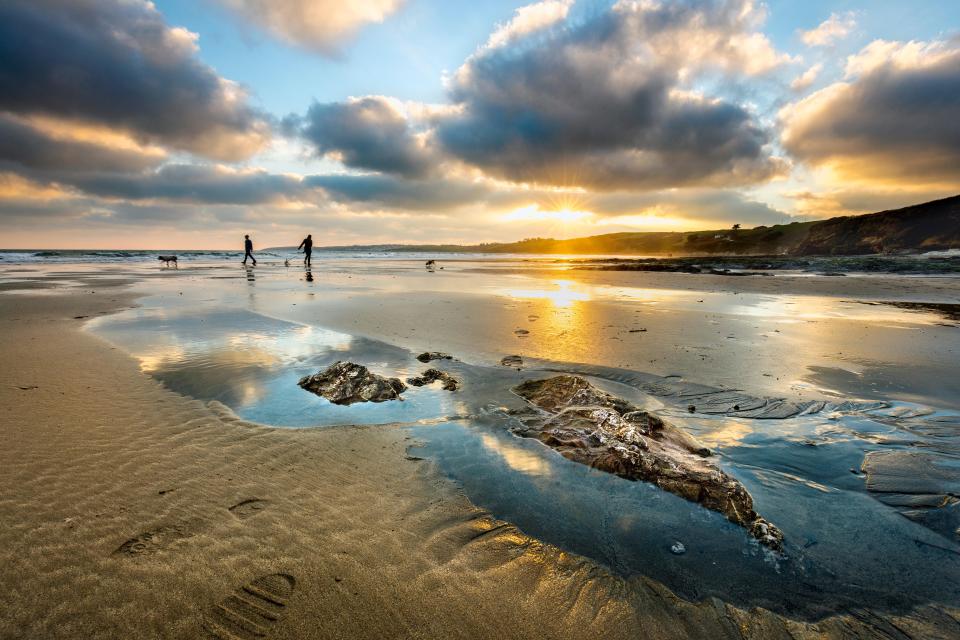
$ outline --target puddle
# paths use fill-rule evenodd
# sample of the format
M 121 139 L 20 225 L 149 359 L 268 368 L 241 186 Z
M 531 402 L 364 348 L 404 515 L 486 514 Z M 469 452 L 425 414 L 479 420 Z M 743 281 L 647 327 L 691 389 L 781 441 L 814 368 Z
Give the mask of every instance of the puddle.
M 203 400 L 219 400 L 243 418 L 276 426 L 304 428 L 341 424 L 420 423 L 405 427 L 422 444 L 413 455 L 429 459 L 461 487 L 470 500 L 535 537 L 596 560 L 623 576 L 646 575 L 694 601 L 711 595 L 744 607 L 759 607 L 810 619 L 857 606 L 898 612 L 926 602 L 960 603 L 960 547 L 955 539 L 913 521 L 867 492 L 860 468 L 866 452 L 918 446 L 937 453 L 957 447 L 957 433 L 909 428 L 913 421 L 936 425 L 934 411 L 901 402 L 881 410 L 841 402 L 810 414 L 806 408 L 786 419 L 753 419 L 725 414 L 687 414 L 685 388 L 666 378 L 598 366 L 586 372 L 596 385 L 655 411 L 693 433 L 714 449 L 724 470 L 739 479 L 754 497 L 756 509 L 785 532 L 785 556 L 776 556 L 723 516 L 642 482 L 632 482 L 571 462 L 536 440 L 516 438 L 509 430 L 516 425 L 508 411 L 525 405 L 510 389 L 524 379 L 550 376 L 551 372 L 477 366 L 457 361 L 440 363 L 463 381 L 463 389 L 452 394 L 435 385 L 407 390 L 403 401 L 338 406 L 299 388 L 296 380 L 341 359 L 359 363 L 382 375 L 405 378 L 428 369 L 407 349 L 301 322 L 282 320 L 248 309 L 179 302 L 143 299 L 143 307 L 90 321 L 88 328 L 134 355 L 143 370 L 174 391 Z M 687 549 L 681 556 L 670 551 L 677 541 Z M 650 389 L 677 394 L 655 396 Z
M 363 364 L 381 375 L 404 378 L 420 373 L 425 367 L 407 351 L 386 344 L 325 329 L 278 320 L 243 310 L 192 312 L 185 310 L 140 309 L 92 321 L 91 328 L 98 334 L 125 349 L 139 361 L 141 370 L 153 376 L 173 391 L 206 401 L 216 400 L 230 407 L 241 418 L 275 426 L 294 427 L 411 422 L 458 414 L 455 400 L 438 386 L 410 387 L 400 402 L 368 403 L 340 406 L 297 386 L 298 379 L 323 369 L 340 359 Z

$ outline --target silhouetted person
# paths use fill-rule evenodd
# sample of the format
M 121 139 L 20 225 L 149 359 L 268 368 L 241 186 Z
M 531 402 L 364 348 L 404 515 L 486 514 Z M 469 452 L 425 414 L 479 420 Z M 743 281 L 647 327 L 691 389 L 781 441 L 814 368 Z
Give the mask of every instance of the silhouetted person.
M 307 268 L 311 268 L 311 259 L 313 242 L 312 237 L 309 233 L 298 247 L 298 251 L 302 248 L 305 255 L 304 260 L 304 264 Z
M 252 253 L 253 249 L 253 244 L 250 239 L 249 235 L 245 235 L 245 255 L 243 260 L 243 264 L 246 265 L 247 259 L 251 259 L 254 267 L 258 263 Z

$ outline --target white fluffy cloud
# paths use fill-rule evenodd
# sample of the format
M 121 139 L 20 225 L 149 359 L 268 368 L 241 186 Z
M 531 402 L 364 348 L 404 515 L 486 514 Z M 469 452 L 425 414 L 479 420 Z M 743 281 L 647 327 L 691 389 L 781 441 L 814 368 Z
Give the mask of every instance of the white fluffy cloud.
M 829 18 L 813 29 L 799 32 L 801 39 L 807 46 L 827 46 L 847 36 L 856 26 L 856 15 L 852 12 L 847 12 L 843 14 L 832 13 Z
M 809 68 L 791 82 L 790 87 L 795 91 L 803 91 L 811 86 L 816 80 L 823 68 L 823 63 L 817 63 Z
M 522 7 L 516 10 L 514 17 L 506 23 L 501 25 L 492 33 L 484 47 L 489 49 L 504 46 L 524 36 L 550 27 L 565 19 L 574 0 L 545 0 L 540 2 Z
M 264 29 L 285 41 L 301 47 L 329 54 L 364 25 L 381 22 L 399 8 L 404 0 L 220 0 L 223 4 L 236 11 L 253 25 Z

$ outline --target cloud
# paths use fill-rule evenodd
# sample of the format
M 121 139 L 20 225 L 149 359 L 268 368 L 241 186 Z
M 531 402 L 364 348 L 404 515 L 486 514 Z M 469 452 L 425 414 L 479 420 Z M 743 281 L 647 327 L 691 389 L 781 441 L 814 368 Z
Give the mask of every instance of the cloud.
M 456 109 L 436 119 L 435 138 L 447 154 L 505 180 L 546 184 L 575 184 L 597 189 L 626 187 L 645 189 L 699 185 L 749 184 L 765 180 L 782 170 L 782 164 L 768 152 L 769 134 L 744 106 L 691 91 L 687 85 L 705 73 L 759 74 L 785 61 L 755 29 L 761 19 L 751 1 L 706 2 L 693 0 L 684 3 L 620 2 L 609 11 L 532 41 L 519 41 L 506 48 L 482 48 L 463 65 L 450 80 L 450 96 Z
M 848 59 L 846 80 L 830 85 L 784 108 L 780 113 L 783 146 L 794 156 L 815 166 L 829 169 L 837 179 L 895 184 L 960 185 L 960 72 L 960 43 L 941 41 L 925 43 L 876 41 Z
M 817 63 L 809 68 L 791 82 L 790 87 L 793 91 L 801 92 L 810 87 L 816 80 L 823 67 L 823 63 Z
M 430 180 L 411 180 L 379 175 L 317 175 L 304 178 L 304 185 L 322 188 L 334 200 L 347 203 L 360 203 L 393 209 L 405 209 L 415 211 L 450 211 L 474 204 L 491 193 L 492 189 L 482 184 L 448 179 Z
M 8 114 L 0 113 L 0 167 L 16 168 L 34 173 L 48 171 L 93 171 L 134 172 L 157 166 L 165 159 L 166 155 L 161 149 L 140 147 L 134 144 L 122 145 L 110 144 L 111 139 L 96 141 L 78 136 L 73 132 L 59 131 L 45 123 L 37 123 Z
M 299 124 L 301 135 L 314 146 L 318 154 L 334 157 L 348 167 L 414 177 L 424 176 L 437 161 L 433 151 L 427 147 L 425 139 L 415 131 L 399 101 L 379 96 L 369 96 L 340 103 L 313 104 Z M 291 128 L 288 120 L 285 128 Z
M 816 192 L 800 191 L 786 193 L 785 196 L 794 202 L 794 207 L 798 214 L 813 219 L 824 219 L 832 217 L 856 215 L 900 208 L 922 202 L 927 202 L 954 195 L 956 190 L 933 190 L 920 186 L 907 185 L 903 188 L 880 188 L 872 187 L 865 189 L 850 188 L 830 189 L 821 189 Z
M 483 48 L 489 49 L 502 47 L 530 34 L 550 27 L 565 19 L 574 0 L 544 0 L 544 1 L 518 8 L 513 18 L 505 24 L 500 25 L 490 36 Z
M 666 191 L 641 194 L 625 192 L 602 194 L 591 201 L 591 209 L 599 215 L 611 217 L 611 223 L 620 218 L 642 215 L 650 215 L 696 221 L 702 224 L 721 223 L 725 225 L 734 222 L 748 225 L 784 223 L 793 220 L 786 214 L 765 203 L 753 200 L 741 193 L 730 190 L 706 189 L 692 189 L 683 191 Z
M 813 47 L 827 46 L 847 36 L 856 26 L 856 17 L 854 12 L 850 11 L 842 14 L 832 13 L 829 18 L 813 29 L 800 32 L 801 40 L 807 45 Z
M 21 115 L 41 115 L 88 124 L 96 124 L 127 132 L 142 142 L 158 144 L 221 160 L 244 159 L 265 145 L 270 136 L 268 121 L 248 104 L 242 87 L 221 77 L 197 58 L 196 35 L 184 29 L 169 27 L 151 3 L 140 0 L 5 0 L 0 7 L 0 110 Z
M 89 195 L 122 200 L 155 200 L 196 203 L 257 205 L 262 204 L 321 200 L 322 196 L 304 185 L 300 176 L 274 174 L 258 169 L 238 169 L 217 165 L 168 164 L 155 171 L 137 174 L 104 173 L 60 176 L 58 182 L 69 184 Z
M 402 0 L 351 0 L 347 2 L 335 0 L 219 0 L 226 6 L 234 10 L 253 25 L 262 28 L 289 43 L 326 54 L 335 53 L 338 47 L 364 25 L 381 22 L 400 7 Z

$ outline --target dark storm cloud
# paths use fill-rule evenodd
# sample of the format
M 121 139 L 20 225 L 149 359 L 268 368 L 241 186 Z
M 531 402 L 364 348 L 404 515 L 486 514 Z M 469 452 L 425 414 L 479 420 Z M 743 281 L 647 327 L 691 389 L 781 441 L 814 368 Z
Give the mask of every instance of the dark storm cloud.
M 59 176 L 58 182 L 67 183 L 90 195 L 136 201 L 150 199 L 186 202 L 251 205 L 304 199 L 315 200 L 322 196 L 305 187 L 298 177 L 269 173 L 261 170 L 237 171 L 218 166 L 185 165 L 166 165 L 157 171 L 139 174 L 88 174 Z
M 164 158 L 163 153 L 149 153 L 135 149 L 114 148 L 80 140 L 58 139 L 31 125 L 0 113 L 0 169 L 37 172 L 54 171 L 91 171 L 134 172 L 158 165 Z
M 909 184 L 960 183 L 960 43 L 895 43 L 876 41 L 849 60 L 847 81 L 834 84 L 783 110 L 781 116 L 784 126 L 783 141 L 785 148 L 797 157 L 813 164 L 832 164 L 843 177 L 877 179 Z
M 747 68 L 750 62 L 731 44 L 747 28 L 735 19 L 740 2 L 687 2 L 652 8 L 625 3 L 582 24 L 518 46 L 477 52 L 455 75 L 450 96 L 461 112 L 438 121 L 437 138 L 447 152 L 504 179 L 556 184 L 577 184 L 594 188 L 627 187 L 645 189 L 708 184 L 744 184 L 765 180 L 779 169 L 765 148 L 770 136 L 742 106 L 680 91 L 682 77 L 714 60 L 728 68 Z
M 243 159 L 264 145 L 270 131 L 265 119 L 246 104 L 244 93 L 198 60 L 193 35 L 185 30 L 169 27 L 151 4 L 140 0 L 5 0 L 0 3 L 0 110 L 20 114 L 41 114 L 122 129 L 144 140 L 223 160 Z
M 323 188 L 331 199 L 346 203 L 364 203 L 393 208 L 394 207 L 415 210 L 449 210 L 475 203 L 490 193 L 490 188 L 481 185 L 453 180 L 412 180 L 380 175 L 315 175 L 304 178 L 304 186 Z
M 372 96 L 343 103 L 313 104 L 300 124 L 301 133 L 315 148 L 319 155 L 335 154 L 346 166 L 356 168 L 413 177 L 424 176 L 435 162 L 431 152 L 418 142 L 406 117 L 386 98 Z M 284 121 L 287 129 L 291 121 Z

